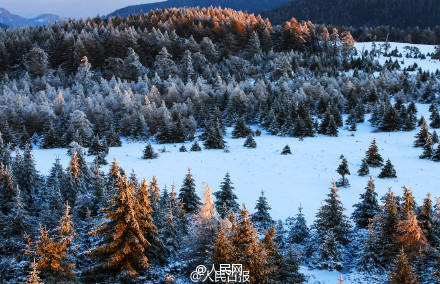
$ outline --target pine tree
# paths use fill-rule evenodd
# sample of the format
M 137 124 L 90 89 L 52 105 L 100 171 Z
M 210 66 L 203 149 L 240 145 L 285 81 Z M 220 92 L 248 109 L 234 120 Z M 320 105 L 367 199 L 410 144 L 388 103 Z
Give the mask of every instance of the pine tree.
M 52 119 L 51 121 L 50 117 L 45 128 L 45 130 L 42 143 L 41 148 L 46 149 L 56 148 L 61 146 L 61 142 L 58 135 L 55 130 L 52 123 Z
M 400 117 L 398 113 L 392 104 L 388 105 L 381 124 L 379 128 L 380 128 L 381 131 L 391 132 L 389 131 L 396 131 L 400 130 L 401 126 L 400 121 Z
M 206 136 L 206 140 L 204 141 L 204 145 L 206 149 L 223 149 L 226 147 L 226 143 L 227 143 L 223 138 L 223 134 L 219 120 L 217 119 L 216 123 L 211 123 Z
M 289 283 L 296 284 L 305 282 L 306 280 L 305 276 L 299 272 L 299 265 L 300 261 L 297 255 L 293 250 L 291 246 L 287 251 L 287 252 L 282 258 L 280 267 L 278 269 L 278 279 L 276 279 L 282 283 Z
M 431 138 L 432 138 L 433 145 L 434 144 L 439 143 L 440 140 L 436 131 L 437 130 L 434 130 Z
M 179 198 L 183 204 L 183 207 L 187 214 L 193 214 L 197 213 L 199 209 L 199 205 L 201 204 L 200 199 L 196 193 L 195 181 L 191 173 L 191 169 L 189 167 L 188 169 L 188 173 L 185 178 L 179 194 Z
M 237 202 L 237 197 L 234 191 L 233 183 L 231 181 L 229 172 L 227 172 L 220 186 L 220 190 L 214 193 L 216 200 L 215 205 L 216 203 L 216 209 L 222 219 L 226 218 L 229 214 L 230 211 L 239 212 L 239 206 Z
M 331 271 L 334 270 L 341 270 L 343 266 L 342 251 L 342 246 L 338 241 L 332 229 L 326 232 L 324 238 L 323 242 L 319 248 L 318 254 L 319 256 L 319 261 L 317 267 L 321 269 L 326 269 Z
M 346 187 L 344 186 L 349 186 L 349 182 L 348 179 L 345 178 L 346 175 L 350 175 L 350 172 L 348 168 L 348 163 L 346 158 L 343 158 L 342 162 L 341 163 L 338 167 L 336 171 L 338 173 L 342 176 L 342 179 L 337 182 L 337 186 L 341 186 Z
M 290 149 L 289 145 L 286 145 L 283 149 L 281 153 L 283 155 L 292 154 Z
M 80 158 L 77 151 L 75 151 L 72 156 L 68 170 L 68 174 L 67 178 L 66 185 L 63 189 L 62 194 L 63 194 L 63 198 L 68 200 L 71 204 L 75 204 L 77 197 L 82 194 L 86 193 L 87 189 L 87 184 L 85 179 L 84 172 L 81 168 L 80 162 Z
M 378 152 L 378 148 L 376 144 L 376 139 L 374 138 L 367 152 L 366 153 L 366 161 L 370 167 L 379 167 L 383 165 L 383 159 L 379 153 Z
M 11 151 L 9 145 L 3 139 L 1 131 L 0 133 L 0 163 L 4 164 L 2 165 L 7 165 L 12 163 L 12 160 L 10 152 Z
M 367 228 L 373 218 L 375 218 L 379 213 L 379 207 L 377 199 L 377 194 L 375 191 L 375 186 L 374 181 L 372 175 L 368 182 L 365 193 L 359 195 L 361 200 L 362 201 L 352 206 L 356 208 L 355 209 L 352 215 L 352 218 L 356 224 L 357 228 Z
M 318 235 L 320 240 L 323 242 L 325 237 L 324 235 L 332 230 L 332 232 L 335 236 L 336 240 L 340 243 L 345 246 L 349 243 L 351 231 L 351 227 L 347 217 L 344 213 L 345 208 L 343 208 L 342 203 L 339 199 L 338 190 L 334 182 L 332 187 L 327 199 L 325 199 L 324 203 L 319 210 L 316 216 L 312 229 L 314 229 Z
M 417 217 L 419 224 L 420 227 L 427 240 L 432 244 L 436 242 L 433 232 L 434 214 L 432 205 L 431 194 L 428 193 L 426 198 L 425 198 L 422 206 L 420 212 Z
M 431 122 L 429 126 L 433 128 L 440 128 L 440 117 L 439 113 L 437 109 L 433 110 L 433 111 L 431 115 Z
M 415 213 L 411 212 L 406 216 L 400 221 L 399 221 L 397 230 L 399 234 L 396 239 L 397 243 L 404 249 L 410 259 L 417 255 L 419 249 L 423 250 L 426 249 L 427 242 L 422 230 L 419 226 Z
M 428 127 L 426 121 L 424 120 L 422 124 L 421 130 L 415 135 L 416 140 L 415 141 L 413 145 L 415 147 L 422 147 L 427 144 L 428 139 L 431 135 L 428 130 Z
M 366 159 L 362 159 L 362 163 L 360 169 L 358 171 L 358 175 L 361 176 L 365 176 L 369 174 L 369 166 Z
M 252 135 L 248 135 L 244 144 L 244 147 L 251 148 L 256 148 L 257 145 Z
M 275 233 L 276 233 L 275 227 L 271 227 L 270 229 L 265 232 L 264 237 L 262 241 L 262 245 L 263 245 L 266 252 L 267 260 L 267 264 L 266 268 L 269 273 L 269 280 L 276 281 L 279 279 L 278 269 L 281 265 L 282 257 L 279 246 L 274 242 Z
M 398 234 L 397 229 L 399 219 L 398 214 L 398 204 L 395 198 L 393 193 L 390 188 L 386 194 L 383 199 L 383 204 L 381 207 L 381 212 L 378 220 L 379 222 L 378 228 L 380 229 L 380 233 L 379 238 L 383 248 L 381 253 L 381 257 L 383 258 L 386 263 L 392 260 L 397 253 L 397 249 L 395 245 L 395 241 Z
M 29 206 L 28 209 L 35 210 L 39 209 L 39 205 L 38 198 L 39 192 L 42 186 L 42 180 L 40 175 L 36 168 L 36 163 L 30 148 L 29 145 L 26 145 L 22 161 L 16 165 L 16 170 L 14 170 L 14 176 L 16 179 L 16 183 L 20 188 L 24 195 L 27 206 Z
M 432 158 L 433 154 L 434 154 L 433 143 L 431 136 L 428 136 L 426 143 L 423 147 L 423 153 L 418 157 L 421 159 L 428 159 Z
M 272 227 L 274 222 L 270 215 L 269 210 L 270 212 L 271 208 L 268 204 L 266 197 L 264 196 L 264 192 L 262 189 L 261 194 L 259 198 L 256 203 L 255 209 L 258 210 L 253 214 L 252 215 L 252 222 L 254 223 L 256 228 L 261 230 L 266 231 L 271 227 Z
M 273 239 L 274 243 L 278 246 L 280 250 L 284 250 L 286 247 L 286 234 L 287 232 L 284 227 L 283 221 L 280 219 L 276 222 L 275 227 L 275 234 Z
M 238 118 L 234 126 L 234 128 L 232 132 L 232 137 L 235 138 L 245 138 L 249 136 L 250 134 L 252 137 L 253 133 L 253 132 L 246 124 L 243 117 L 239 117 L 241 118 Z
M 28 274 L 30 274 L 29 276 L 23 284 L 44 284 L 39 276 L 40 272 L 36 267 L 37 266 L 35 260 L 35 258 L 32 265 L 32 271 Z
M 392 165 L 390 160 L 388 159 L 385 164 L 385 165 L 382 169 L 382 170 L 378 176 L 380 178 L 396 178 L 396 172 L 393 165 Z
M 162 116 L 160 123 L 158 127 L 158 130 L 155 136 L 156 139 L 158 143 L 162 144 L 165 143 L 171 143 L 172 141 L 171 124 L 170 126 L 169 118 L 168 118 L 166 113 L 165 112 Z
M 307 225 L 306 221 L 302 212 L 302 208 L 301 205 L 298 209 L 299 211 L 294 220 L 293 224 L 290 226 L 288 234 L 288 239 L 289 243 L 302 244 L 306 244 L 310 237 L 310 231 Z
M 266 266 L 268 261 L 265 249 L 258 240 L 257 232 L 253 227 L 253 225 L 249 217 L 248 211 L 245 205 L 239 213 L 239 217 L 235 226 L 233 222 L 232 230 L 233 228 L 231 239 L 235 254 L 234 253 L 233 263 L 241 263 L 243 266 L 243 270 L 248 270 L 249 272 L 251 283 L 266 283 L 268 275 L 272 271 L 268 271 Z
M 138 274 L 138 272 L 149 267 L 149 256 L 156 252 L 157 232 L 150 214 L 152 210 L 149 204 L 148 199 L 144 200 L 144 207 L 139 206 L 139 200 L 135 195 L 135 188 L 128 180 L 126 175 L 122 178 L 119 174 L 117 177 L 118 181 L 115 194 L 113 198 L 103 210 L 106 213 L 104 217 L 106 221 L 97 226 L 91 234 L 95 236 L 101 236 L 101 239 L 97 247 L 93 248 L 89 253 L 92 257 L 100 262 L 99 267 L 116 270 L 132 276 Z
M 393 284 L 418 284 L 417 275 L 415 275 L 413 271 L 413 267 L 410 264 L 403 248 L 401 248 L 400 252 L 394 264 L 393 265 L 393 269 L 388 276 L 388 280 Z
M 203 201 L 199 211 L 194 215 L 193 224 L 191 229 L 192 233 L 189 237 L 189 241 L 193 250 L 194 255 L 191 255 L 191 261 L 197 262 L 197 264 L 205 262 L 209 256 L 206 253 L 206 251 L 210 250 L 213 246 L 218 229 L 219 223 L 219 217 L 214 204 L 212 197 L 211 191 L 209 185 L 204 184 L 204 188 Z
M 142 159 L 154 159 L 158 158 L 158 154 L 154 151 L 154 149 L 151 144 L 150 141 L 147 146 L 144 148 L 143 155 Z
M 119 147 L 123 144 L 122 143 L 119 136 L 115 131 L 113 123 L 110 123 L 109 129 L 106 134 L 105 139 L 106 142 L 109 147 Z
M 190 151 L 201 151 L 201 148 L 198 143 L 197 140 L 195 140 L 190 149 Z
M 382 270 L 383 266 L 382 265 L 383 261 L 381 257 L 381 251 L 382 247 L 378 237 L 377 236 L 378 232 L 373 228 L 373 221 L 371 221 L 368 226 L 367 238 L 366 238 L 365 242 L 361 244 L 361 246 L 356 263 L 358 270 L 367 272 L 371 274 Z
M 325 134 L 329 136 L 337 137 L 338 135 L 338 126 L 333 116 L 334 115 L 330 115 L 329 121 Z
M 432 159 L 432 160 L 437 162 L 440 161 L 440 143 L 437 147 L 437 148 L 433 154 Z
M 221 264 L 225 264 L 232 263 L 235 256 L 235 251 L 226 228 L 225 227 L 222 220 L 221 222 L 216 236 L 211 256 L 212 263 L 218 266 Z
M 182 145 L 179 149 L 179 152 L 187 152 L 187 150 L 185 146 L 186 145 Z

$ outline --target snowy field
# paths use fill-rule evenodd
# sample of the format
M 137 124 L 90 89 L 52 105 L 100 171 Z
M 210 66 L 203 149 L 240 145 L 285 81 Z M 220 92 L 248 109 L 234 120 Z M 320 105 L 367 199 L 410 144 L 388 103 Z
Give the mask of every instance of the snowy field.
M 116 157 L 120 166 L 130 173 L 133 169 L 139 179 L 146 177 L 149 181 L 156 175 L 161 189 L 166 186 L 170 190 L 172 183 L 179 190 L 188 168 L 191 168 L 198 187 L 198 194 L 202 196 L 202 182 L 208 183 L 214 193 L 218 188 L 228 170 L 240 203 L 245 203 L 250 211 L 254 211 L 255 202 L 263 189 L 272 209 L 271 214 L 274 219 L 284 219 L 297 213 L 297 208 L 301 205 L 307 221 L 311 225 L 323 200 L 329 192 L 332 180 L 336 181 L 341 177 L 335 172 L 341 161 L 341 153 L 347 158 L 351 174 L 348 178 L 350 182 L 350 187 L 340 189 L 339 194 L 349 216 L 353 210 L 353 205 L 359 201 L 359 195 L 364 192 L 369 176 L 359 177 L 357 171 L 373 138 L 376 138 L 380 153 L 385 160 L 389 158 L 396 169 L 397 178 L 389 179 L 381 179 L 377 178 L 381 168 L 370 168 L 370 174 L 374 176 L 376 188 L 379 197 L 383 196 L 390 187 L 399 196 L 402 192 L 402 185 L 412 189 L 416 202 L 420 205 L 428 192 L 434 197 L 440 197 L 440 163 L 418 158 L 423 149 L 411 147 L 419 128 L 410 132 L 375 133 L 369 123 L 358 124 L 358 130 L 353 133 L 343 128 L 339 128 L 339 137 L 318 136 L 313 138 L 306 138 L 302 141 L 296 138 L 272 136 L 263 131 L 262 137 L 255 137 L 257 149 L 250 149 L 243 147 L 244 139 L 231 139 L 232 128 L 228 128 L 226 140 L 229 147 L 229 154 L 222 150 L 203 150 L 199 152 L 179 153 L 179 147 L 183 144 L 152 144 L 157 151 L 165 146 L 166 152 L 160 154 L 157 160 L 145 160 L 141 159 L 143 149 L 147 143 L 129 143 L 125 140 L 121 148 L 111 148 L 106 160 L 110 162 Z M 60 157 L 62 165 L 66 168 L 70 160 L 66 149 L 55 149 L 45 150 L 35 149 L 33 152 L 39 169 L 43 175 L 48 173 L 56 157 Z M 440 68 L 439 60 L 405 58 L 403 46 L 415 46 L 410 44 L 391 43 L 390 52 L 396 45 L 404 56 L 398 60 L 404 62 L 403 66 L 407 67 L 415 62 L 424 70 L 434 71 Z M 339 272 L 301 269 L 309 277 L 309 283 L 338 283 Z M 417 104 L 418 116 L 429 117 L 428 105 Z M 343 275 L 344 283 L 359 283 L 354 274 Z M 434 51 L 434 46 L 415 45 L 425 54 Z M 356 48 L 360 51 L 371 48 L 371 43 L 357 43 Z M 292 155 L 280 155 L 281 150 L 286 144 L 290 145 Z M 383 64 L 387 58 L 381 56 L 378 61 Z M 89 162 L 93 161 L 93 156 L 86 156 Z M 188 142 L 184 144 L 189 149 L 192 143 Z M 108 172 L 109 166 L 105 166 L 103 171 Z M 378 42 L 377 49 L 382 44 Z
M 411 66 L 415 63 L 425 71 L 435 72 L 436 70 L 440 70 L 440 64 L 439 60 L 431 59 L 431 57 L 426 55 L 429 53 L 433 53 L 435 50 L 435 45 L 430 45 L 414 44 L 402 43 L 390 42 L 390 47 L 387 52 L 392 52 L 396 47 L 403 57 L 390 57 L 394 62 L 397 59 L 402 69 Z M 413 58 L 406 58 L 406 54 L 408 53 L 412 54 L 404 47 L 418 48 L 421 54 L 425 55 L 427 59 Z M 356 42 L 355 47 L 359 53 L 365 50 L 371 51 L 373 47 L 373 42 Z M 384 50 L 384 46 L 385 42 L 376 42 L 376 50 L 380 50 L 383 54 Z M 377 61 L 382 65 L 384 64 L 386 60 L 391 59 L 388 57 L 380 56 Z

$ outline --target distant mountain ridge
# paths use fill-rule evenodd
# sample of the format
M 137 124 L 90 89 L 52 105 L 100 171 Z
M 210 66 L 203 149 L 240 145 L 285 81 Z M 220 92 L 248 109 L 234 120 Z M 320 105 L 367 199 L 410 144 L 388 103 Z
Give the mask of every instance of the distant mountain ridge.
M 347 26 L 360 27 L 364 26 L 371 27 L 386 25 L 395 26 L 400 28 L 417 27 L 422 28 L 433 27 L 440 24 L 440 0 L 336 0 L 294 0 L 269 11 L 263 12 L 261 16 L 269 18 L 272 24 L 280 24 L 285 21 L 289 20 L 293 17 L 299 20 L 309 20 L 317 24 L 343 25 Z
M 116 10 L 107 16 L 114 16 L 119 15 L 123 17 L 133 14 L 138 14 L 142 11 L 146 13 L 151 10 L 174 7 L 178 8 L 191 7 L 210 7 L 210 6 L 226 8 L 231 8 L 235 10 L 247 11 L 249 13 L 253 13 L 257 14 L 269 10 L 273 9 L 289 1 L 290 0 L 169 0 L 167 1 L 136 5 L 129 6 Z
M 63 17 L 51 14 L 43 14 L 37 17 L 29 19 L 11 13 L 7 10 L 3 8 L 0 8 L 0 24 L 15 28 L 19 26 L 36 26 L 47 25 L 48 23 L 52 23 L 58 21 L 63 21 L 68 20 Z

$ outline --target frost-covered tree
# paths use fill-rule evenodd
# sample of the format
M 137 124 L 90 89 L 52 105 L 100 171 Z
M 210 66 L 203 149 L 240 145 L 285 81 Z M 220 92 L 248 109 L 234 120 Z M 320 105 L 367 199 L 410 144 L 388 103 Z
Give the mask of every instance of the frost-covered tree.
M 355 209 L 352 214 L 352 218 L 354 221 L 357 227 L 362 228 L 367 228 L 367 227 L 373 219 L 375 217 L 379 214 L 379 207 L 377 198 L 377 194 L 375 191 L 375 186 L 373 176 L 371 176 L 368 182 L 364 193 L 360 194 L 361 201 L 353 206 Z
M 382 170 L 378 176 L 380 178 L 396 178 L 396 172 L 394 168 L 394 167 L 389 159 L 388 159 L 385 164 L 385 165 L 382 169 Z
M 421 147 L 425 146 L 428 140 L 428 136 L 429 138 L 431 135 L 429 132 L 426 120 L 423 121 L 420 131 L 415 135 L 415 137 L 416 139 L 413 145 L 415 147 Z
M 214 193 L 216 199 L 215 203 L 216 205 L 216 209 L 222 219 L 226 218 L 230 213 L 230 211 L 237 212 L 239 211 L 239 205 L 237 202 L 237 197 L 234 191 L 233 182 L 232 184 L 229 172 L 227 172 L 220 186 L 220 190 Z
M 245 141 L 244 146 L 244 147 L 251 148 L 256 148 L 257 146 L 257 145 L 252 135 L 248 135 Z
M 338 167 L 336 171 L 338 173 L 342 176 L 342 179 L 337 182 L 337 186 L 342 186 L 344 187 L 349 186 L 349 182 L 348 179 L 345 178 L 346 175 L 350 175 L 350 172 L 348 167 L 348 163 L 346 158 L 343 158 L 342 162 L 341 163 Z
M 358 171 L 358 175 L 361 176 L 365 176 L 369 174 L 369 166 L 365 158 L 364 160 L 363 158 L 361 166 Z
M 370 167 L 379 167 L 383 165 L 383 159 L 379 153 L 379 151 L 378 147 L 376 143 L 376 139 L 374 138 L 367 152 L 366 153 L 366 161 Z
M 308 241 L 310 237 L 310 230 L 307 225 L 304 215 L 302 212 L 302 208 L 301 205 L 298 209 L 298 213 L 294 219 L 288 231 L 288 239 L 289 243 L 302 244 L 306 244 Z
M 200 197 L 196 194 L 196 190 L 195 181 L 191 173 L 191 169 L 189 168 L 188 167 L 188 172 L 186 175 L 179 193 L 179 198 L 183 204 L 183 207 L 187 214 L 193 214 L 197 213 L 199 209 L 199 205 L 201 204 Z
M 239 117 L 241 118 L 238 118 L 234 125 L 234 128 L 232 132 L 232 137 L 235 138 L 245 138 L 250 135 L 253 135 L 253 131 L 251 130 L 249 126 L 247 126 L 245 121 L 243 117 Z
M 281 154 L 283 155 L 292 154 L 290 149 L 289 145 L 287 145 L 282 149 Z
M 154 159 L 158 158 L 158 154 L 154 151 L 154 149 L 151 144 L 150 141 L 144 149 L 142 158 L 145 159 Z
M 261 195 L 258 199 L 255 206 L 256 212 L 251 215 L 252 217 L 252 221 L 255 225 L 257 229 L 264 231 L 266 231 L 271 227 L 273 226 L 274 222 L 270 215 L 269 210 L 270 212 L 271 208 L 268 203 L 266 197 L 264 196 L 264 192 L 262 189 L 261 194 Z

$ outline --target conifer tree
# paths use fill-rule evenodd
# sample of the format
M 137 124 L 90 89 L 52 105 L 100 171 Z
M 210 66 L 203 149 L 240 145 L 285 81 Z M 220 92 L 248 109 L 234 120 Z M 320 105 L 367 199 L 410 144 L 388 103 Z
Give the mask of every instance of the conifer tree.
M 433 208 L 432 205 L 431 195 L 432 194 L 428 193 L 426 198 L 425 198 L 422 206 L 420 212 L 417 217 L 419 224 L 420 228 L 421 228 L 423 233 L 426 237 L 426 238 L 431 244 L 435 244 L 436 242 L 433 232 L 434 214 Z
M 401 198 L 401 202 L 400 209 L 401 219 L 404 219 L 408 217 L 410 213 L 414 214 L 417 206 L 415 200 L 415 199 L 412 194 L 412 191 L 405 186 L 403 188 L 403 197 Z
M 235 254 L 234 248 L 231 241 L 228 233 L 222 221 L 221 221 L 215 240 L 212 251 L 211 258 L 212 262 L 217 266 L 221 264 L 233 263 L 233 261 Z
M 349 243 L 351 231 L 351 227 L 347 217 L 344 213 L 345 207 L 344 209 L 342 203 L 339 199 L 338 190 L 335 183 L 333 181 L 333 186 L 330 190 L 330 193 L 328 194 L 328 198 L 324 200 L 324 203 L 319 210 L 316 216 L 316 218 L 312 227 L 318 235 L 319 240 L 323 242 L 325 238 L 325 234 L 332 230 L 332 232 L 339 243 L 345 246 Z
M 91 234 L 97 236 L 101 236 L 101 240 L 96 247 L 92 249 L 89 253 L 93 258 L 99 260 L 99 267 L 106 269 L 113 269 L 132 276 L 138 274 L 138 272 L 149 267 L 150 256 L 157 251 L 157 242 L 158 244 L 157 232 L 150 214 L 152 210 L 148 199 L 144 199 L 144 207 L 139 206 L 138 198 L 135 195 L 135 188 L 128 180 L 126 175 L 123 177 L 117 175 L 118 181 L 115 194 L 112 200 L 110 200 L 107 207 L 102 209 L 106 213 L 104 217 L 106 221 L 97 226 Z
M 373 225 L 374 221 L 373 220 L 369 222 L 368 228 L 367 237 L 364 243 L 361 244 L 361 247 L 356 260 L 356 265 L 358 270 L 367 272 L 371 274 L 383 270 L 382 261 L 381 254 L 382 247 L 378 237 L 377 236 L 378 232 L 374 229 Z
M 32 271 L 28 274 L 30 274 L 29 276 L 23 284 L 44 284 L 39 276 L 40 272 L 36 267 L 36 265 L 35 258 L 32 265 Z
M 288 283 L 297 284 L 305 282 L 306 280 L 305 276 L 299 272 L 299 265 L 300 261 L 297 255 L 294 251 L 292 247 L 289 247 L 286 254 L 282 258 L 281 263 L 279 267 L 277 272 L 278 276 L 277 280 L 281 283 Z
M 342 179 L 337 182 L 337 186 L 341 186 L 346 187 L 344 186 L 349 186 L 349 182 L 348 179 L 345 178 L 346 175 L 350 175 L 350 172 L 348 168 L 348 163 L 346 158 L 343 158 L 342 162 L 341 163 L 338 167 L 336 171 L 338 173 L 342 176 Z
M 70 164 L 68 168 L 68 174 L 66 183 L 66 187 L 64 187 L 62 192 L 64 199 L 67 199 L 70 203 L 75 204 L 77 197 L 82 194 L 86 193 L 87 185 L 84 177 L 84 173 L 80 166 L 80 158 L 75 150 L 71 159 Z
M 375 186 L 373 176 L 371 176 L 365 189 L 365 193 L 359 195 L 361 200 L 362 201 L 352 206 L 356 208 L 355 209 L 352 215 L 352 218 L 358 228 L 366 228 L 373 219 L 375 217 L 379 214 L 379 207 L 377 199 L 377 194 L 375 191 Z
M 2 128 L 2 138 L 6 146 L 7 145 L 9 144 L 11 148 L 13 148 L 17 146 L 17 143 L 16 138 L 12 130 L 10 129 L 8 121 L 6 120 L 4 125 Z
M 280 250 L 284 250 L 286 247 L 286 233 L 287 233 L 284 227 L 283 221 L 280 218 L 276 223 L 274 229 L 275 227 L 275 234 L 273 240 Z
M 245 141 L 244 146 L 244 147 L 251 148 L 256 148 L 257 145 L 252 135 L 248 135 Z
M 106 133 L 105 139 L 106 143 L 109 147 L 119 147 L 123 144 L 122 143 L 119 136 L 115 131 L 113 123 L 110 123 L 109 129 Z
M 419 225 L 416 216 L 413 211 L 406 216 L 400 221 L 399 221 L 397 230 L 399 234 L 396 239 L 397 243 L 404 249 L 410 259 L 411 259 L 421 250 L 425 250 L 426 248 L 427 242 L 422 230 Z
M 197 140 L 195 140 L 190 149 L 190 151 L 201 151 L 201 148 L 198 143 Z
M 308 227 L 303 212 L 302 214 L 302 209 L 301 205 L 298 209 L 299 211 L 295 218 L 294 219 L 293 223 L 290 227 L 288 233 L 288 239 L 289 243 L 302 244 L 306 244 L 310 237 L 310 231 Z
M 440 144 L 439 144 L 436 149 L 434 153 L 433 152 L 432 160 L 437 162 L 440 161 Z
M 378 176 L 380 178 L 396 178 L 396 172 L 393 165 L 392 165 L 390 160 L 388 159 L 385 164 L 385 165 L 382 169 L 382 170 Z
M 318 268 L 330 270 L 330 271 L 335 270 L 341 270 L 343 266 L 342 251 L 342 246 L 338 241 L 332 229 L 325 233 L 323 242 L 319 248 L 318 254 L 319 256 Z
M 12 163 L 12 160 L 10 152 L 11 151 L 9 145 L 3 139 L 1 131 L 0 133 L 0 163 L 4 164 L 2 165 L 7 165 Z
M 252 215 L 252 221 L 255 225 L 256 228 L 263 231 L 267 231 L 270 227 L 272 227 L 274 222 L 270 215 L 269 210 L 270 212 L 271 208 L 268 203 L 266 198 L 264 195 L 264 190 L 261 190 L 261 195 L 258 199 L 256 203 L 255 209 L 258 210 L 253 214 Z
M 367 152 L 366 153 L 366 161 L 370 167 L 379 167 L 383 165 L 383 159 L 379 153 L 378 152 L 378 148 L 376 144 L 376 139 L 374 138 Z
M 361 176 L 365 176 L 369 174 L 369 166 L 365 158 L 364 160 L 363 158 L 362 163 L 360 169 L 358 171 L 358 175 Z
M 186 145 L 182 145 L 179 149 L 179 152 L 187 152 L 187 150 L 185 146 Z
M 431 122 L 429 126 L 433 128 L 440 128 L 440 117 L 439 113 L 437 109 L 434 109 L 431 115 Z
M 196 193 L 195 181 L 191 173 L 191 169 L 189 168 L 188 167 L 188 172 L 183 182 L 183 184 L 180 190 L 179 197 L 179 198 L 183 204 L 183 207 L 187 214 L 194 214 L 198 212 L 199 208 L 199 206 L 201 203 L 200 199 Z
M 429 135 L 430 137 L 431 135 L 429 132 L 426 120 L 423 120 L 422 125 L 420 130 L 415 136 L 416 139 L 413 145 L 415 147 L 423 147 L 427 143 Z
M 229 216 L 230 211 L 239 212 L 239 206 L 237 202 L 237 197 L 234 191 L 233 183 L 231 181 L 229 172 L 227 172 L 220 186 L 220 190 L 214 193 L 216 199 L 215 203 L 216 205 L 216 209 L 222 219 L 227 218 L 225 217 Z
M 381 207 L 381 212 L 379 218 L 379 223 L 378 227 L 380 230 L 380 236 L 379 234 L 380 241 L 383 247 L 381 254 L 381 256 L 386 263 L 392 260 L 396 254 L 397 250 L 395 245 L 395 241 L 398 234 L 397 230 L 399 218 L 398 215 L 398 204 L 394 195 L 390 188 L 386 194 L 383 199 L 383 204 Z
M 431 136 L 428 136 L 426 143 L 423 147 L 423 153 L 418 157 L 421 159 L 431 159 L 434 154 L 433 143 Z
M 233 263 L 239 263 L 243 264 L 243 270 L 248 270 L 249 272 L 251 283 L 266 283 L 270 271 L 266 267 L 268 262 L 266 252 L 264 248 L 258 240 L 257 232 L 253 227 L 253 225 L 249 217 L 248 211 L 245 205 L 239 213 L 239 217 L 237 221 L 237 224 L 232 226 L 233 229 L 231 239 L 235 254 L 234 253 Z
M 192 234 L 189 235 L 189 241 L 193 250 L 193 255 L 191 255 L 191 261 L 198 263 L 204 263 L 207 259 L 206 251 L 210 250 L 213 246 L 218 229 L 219 223 L 219 217 L 214 204 L 212 197 L 211 191 L 209 185 L 204 184 L 204 192 L 202 204 L 199 211 L 195 214 L 191 230 Z
M 440 140 L 436 131 L 437 130 L 434 130 L 431 138 L 432 138 L 433 145 L 434 144 L 439 143 Z
M 166 113 L 165 112 L 162 116 L 158 129 L 158 130 L 155 137 L 156 137 L 157 142 L 161 144 L 164 143 L 171 143 L 172 141 L 172 135 L 170 122 L 168 117 Z
M 144 148 L 143 155 L 142 159 L 154 159 L 158 158 L 158 155 L 154 150 L 150 142 L 149 142 L 147 146 Z
M 418 284 L 417 275 L 413 272 L 413 268 L 410 264 L 403 248 L 401 248 L 400 252 L 394 264 L 393 265 L 393 269 L 388 276 L 388 280 L 393 284 L 400 284 L 404 283 L 413 284 Z
M 382 122 L 379 128 L 380 128 L 381 131 L 391 132 L 389 131 L 397 131 L 401 129 L 400 119 L 399 115 L 394 107 L 391 104 L 387 106 Z
M 52 123 L 52 121 L 49 117 L 49 119 L 45 128 L 46 128 L 44 133 L 43 140 L 41 146 L 41 148 L 46 149 L 56 148 L 61 146 L 61 142 L 58 135 L 55 130 Z
M 204 145 L 206 149 L 223 149 L 226 147 L 226 143 L 227 143 L 223 138 L 223 134 L 219 120 L 217 118 L 217 122 L 211 123 L 209 128 L 208 128 L 206 136 L 206 140 L 204 141 Z
M 271 227 L 270 229 L 265 232 L 264 237 L 262 241 L 262 245 L 263 245 L 266 252 L 267 260 L 267 265 L 266 269 L 268 270 L 269 274 L 269 279 L 276 282 L 279 278 L 278 270 L 281 264 L 282 257 L 279 246 L 274 242 L 274 238 L 276 233 L 275 227 Z
M 235 138 L 245 138 L 249 136 L 249 135 L 253 135 L 253 132 L 246 124 L 243 117 L 239 117 L 234 125 L 234 128 L 232 132 L 232 137 Z
M 291 154 L 291 151 L 289 145 L 286 145 L 283 149 L 281 153 L 283 155 Z
M 330 115 L 329 121 L 325 134 L 329 136 L 337 137 L 338 135 L 338 126 L 333 116 L 334 115 Z

